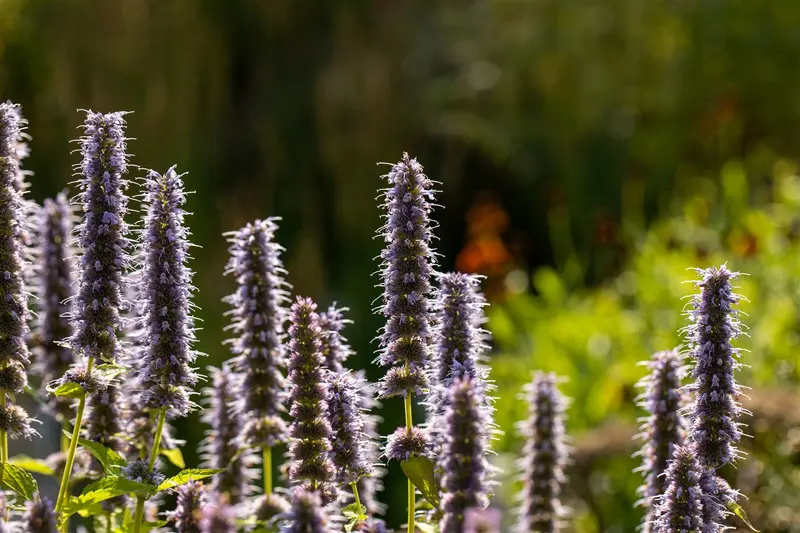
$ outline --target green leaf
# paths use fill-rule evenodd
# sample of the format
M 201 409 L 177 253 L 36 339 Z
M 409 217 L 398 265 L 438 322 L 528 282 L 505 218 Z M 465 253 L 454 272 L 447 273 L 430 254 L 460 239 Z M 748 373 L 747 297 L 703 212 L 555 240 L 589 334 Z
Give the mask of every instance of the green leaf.
M 157 491 L 159 492 L 173 488 L 186 483 L 191 480 L 198 480 L 206 478 L 225 471 L 225 469 L 184 469 L 176 475 L 169 478 L 164 481 L 157 487 Z
M 66 382 L 54 388 L 48 386 L 47 391 L 56 396 L 79 399 L 85 395 L 84 389 L 76 383 L 72 382 Z
M 73 514 L 77 513 L 85 517 L 94 515 L 100 512 L 105 512 L 102 507 L 97 504 L 112 498 L 126 494 L 135 493 L 152 494 L 157 488 L 153 485 L 139 483 L 122 477 L 112 476 L 106 476 L 85 487 L 81 494 L 70 498 L 65 505 L 61 519 L 65 520 Z
M 355 502 L 342 509 L 342 515 L 349 521 L 345 526 L 345 530 L 347 533 L 351 533 L 354 527 L 358 524 L 367 520 L 366 509 L 364 505 L 357 506 Z
M 51 476 L 55 476 L 55 471 L 43 460 L 30 457 L 26 455 L 17 455 L 9 459 L 9 463 L 21 468 L 29 472 Z
M 738 503 L 734 502 L 730 502 L 727 506 L 729 510 L 742 520 L 751 530 L 758 533 L 759 532 L 750 522 L 745 511 Z
M 20 467 L 8 462 L 0 462 L 0 485 L 14 492 L 21 497 L 24 501 L 28 501 L 32 500 L 35 493 L 38 493 L 38 484 L 30 474 Z
M 421 493 L 424 498 L 435 508 L 439 509 L 440 500 L 438 490 L 438 485 L 435 478 L 433 463 L 428 458 L 416 456 L 401 462 L 401 468 L 408 478 Z
M 178 468 L 185 469 L 186 465 L 181 451 L 179 448 L 174 448 L 170 449 L 160 448 L 160 454 L 164 455 L 169 461 L 171 463 Z
M 415 521 L 415 528 L 419 530 L 423 533 L 438 533 L 439 530 L 437 526 L 435 525 L 423 522 Z
M 93 374 L 97 374 L 105 380 L 111 381 L 128 370 L 128 367 L 120 365 L 110 364 L 102 364 L 94 367 L 93 371 L 92 369 Z
M 115 451 L 108 448 L 99 443 L 82 438 L 79 438 L 78 443 L 85 448 L 100 462 L 106 474 L 113 475 L 118 474 L 118 469 L 127 465 L 127 461 Z M 69 441 L 73 437 L 68 431 L 62 431 Z

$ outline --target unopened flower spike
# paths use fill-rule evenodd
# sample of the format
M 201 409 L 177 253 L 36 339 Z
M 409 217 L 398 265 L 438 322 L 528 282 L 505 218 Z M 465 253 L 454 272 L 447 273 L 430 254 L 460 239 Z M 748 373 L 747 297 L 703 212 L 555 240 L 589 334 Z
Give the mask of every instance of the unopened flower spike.
M 332 531 L 328 526 L 328 522 L 322 507 L 319 495 L 317 493 L 308 491 L 303 489 L 296 489 L 292 498 L 290 512 L 286 515 L 284 525 L 281 529 L 281 533 L 328 533 Z
M 26 533 L 58 533 L 57 522 L 57 518 L 51 501 L 47 498 L 41 498 L 37 496 L 35 499 L 27 502 L 24 514 L 22 518 L 22 530 Z
M 323 333 L 321 340 L 321 347 L 322 353 L 325 359 L 325 365 L 331 372 L 336 373 L 342 372 L 344 369 L 343 363 L 353 354 L 353 351 L 342 334 L 343 329 L 350 321 L 344 318 L 344 312 L 349 310 L 346 308 L 339 308 L 334 304 L 329 307 L 327 311 L 320 313 L 320 328 Z
M 190 481 L 176 488 L 177 496 L 175 509 L 169 516 L 170 520 L 173 524 L 177 533 L 201 533 L 200 529 L 203 511 L 204 508 L 208 505 L 206 492 L 206 488 L 202 483 L 191 480 Z

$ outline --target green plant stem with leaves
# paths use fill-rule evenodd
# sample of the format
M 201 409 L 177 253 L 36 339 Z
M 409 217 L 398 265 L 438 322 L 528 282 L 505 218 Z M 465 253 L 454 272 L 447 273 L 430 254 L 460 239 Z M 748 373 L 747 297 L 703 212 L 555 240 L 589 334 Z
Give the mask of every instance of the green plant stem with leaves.
M 157 458 L 159 454 L 161 440 L 167 414 L 165 409 L 158 410 L 158 420 L 152 448 L 150 452 L 148 463 L 148 473 L 152 473 Z M 134 520 L 134 533 L 140 533 L 143 521 L 145 497 L 141 494 L 137 494 L 137 502 Z
M 60 517 L 69 494 L 69 488 L 71 475 L 80 434 L 83 416 L 86 404 L 86 393 L 84 392 L 79 401 L 77 412 L 66 460 L 59 490 L 55 512 L 57 517 Z M 91 375 L 94 362 L 94 357 L 89 357 L 87 364 L 87 380 Z M 67 522 L 65 519 L 63 527 L 66 531 Z
M 415 508 L 416 490 L 414 485 L 410 478 L 408 480 L 408 533 L 415 533 Z M 406 427 L 409 432 L 411 431 L 413 425 L 412 416 L 412 400 L 410 391 L 408 391 L 404 398 L 405 402 L 405 413 Z M 406 363 L 406 369 L 408 369 L 408 363 Z
M 268 495 L 272 493 L 272 446 L 265 446 L 262 451 L 262 464 L 264 480 L 264 494 Z

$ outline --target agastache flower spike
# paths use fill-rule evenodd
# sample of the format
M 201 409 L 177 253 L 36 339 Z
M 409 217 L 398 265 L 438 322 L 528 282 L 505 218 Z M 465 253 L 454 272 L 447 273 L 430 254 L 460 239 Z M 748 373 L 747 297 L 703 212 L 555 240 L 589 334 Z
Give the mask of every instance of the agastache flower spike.
M 442 448 L 441 460 L 443 465 L 442 488 L 443 495 L 442 502 L 443 515 L 440 524 L 441 533 L 462 533 L 466 511 L 471 508 L 484 508 L 488 506 L 488 476 L 490 469 L 486 458 L 488 450 L 490 436 L 489 431 L 493 425 L 484 406 L 483 391 L 477 387 L 474 378 L 458 377 L 453 382 L 448 391 L 448 400 L 445 414 L 440 421 L 444 422 L 446 439 Z
M 200 533 L 236 533 L 237 529 L 236 524 L 235 508 L 223 501 L 214 500 L 204 507 L 200 527 Z
M 177 533 L 201 533 L 200 525 L 202 517 L 203 509 L 207 504 L 205 486 L 201 483 L 191 480 L 190 481 L 176 488 L 177 494 L 176 508 L 170 515 L 170 520 L 174 525 Z
M 530 418 L 520 424 L 522 435 L 527 439 L 520 465 L 524 473 L 524 485 L 522 495 L 522 504 L 517 524 L 517 531 L 524 533 L 538 532 L 547 533 L 555 533 L 561 530 L 561 520 L 565 513 L 559 499 L 562 488 L 565 482 L 564 469 L 568 456 L 568 450 L 565 443 L 564 416 L 566 401 L 557 388 L 558 379 L 555 375 L 537 372 L 532 382 L 526 386 L 527 402 L 530 407 Z
M 686 433 L 686 422 L 681 413 L 685 403 L 685 395 L 681 387 L 685 372 L 682 359 L 677 350 L 656 352 L 646 364 L 650 372 L 637 385 L 645 389 L 638 399 L 638 405 L 649 413 L 643 420 L 640 434 L 636 436 L 645 443 L 639 454 L 642 458 L 642 465 L 639 469 L 645 477 L 645 483 L 640 489 L 643 504 L 648 510 L 644 525 L 644 533 L 649 533 L 654 511 L 654 499 L 663 493 L 665 488 L 665 479 L 663 475 L 676 447 L 684 444 Z
M 430 246 L 433 237 L 429 218 L 433 196 L 432 184 L 417 161 L 405 154 L 386 176 L 389 186 L 383 193 L 386 223 L 379 231 L 388 245 L 382 252 L 381 278 L 384 290 L 381 311 L 387 320 L 380 337 L 380 354 L 377 360 L 381 365 L 393 367 L 381 383 L 380 392 L 383 397 L 404 396 L 418 392 L 427 385 L 425 371 L 430 355 L 429 345 L 431 338 L 428 298 L 431 289 L 430 280 L 435 262 L 435 255 Z
M 332 429 L 331 442 L 332 446 L 330 457 L 336 469 L 335 479 L 342 484 L 356 483 L 360 478 L 370 475 L 372 467 L 367 458 L 367 437 L 364 432 L 365 420 L 365 414 L 361 406 L 361 394 L 358 381 L 348 373 L 343 372 L 336 374 L 329 374 L 328 391 L 328 403 L 327 416 Z
M 234 368 L 243 375 L 238 409 L 246 418 L 242 439 L 245 445 L 261 448 L 269 448 L 287 440 L 287 430 L 281 415 L 286 397 L 285 377 L 286 359 L 283 345 L 284 327 L 287 317 L 286 305 L 288 298 L 286 291 L 285 273 L 280 257 L 283 248 L 274 241 L 278 218 L 258 220 L 229 235 L 230 257 L 225 273 L 235 276 L 238 287 L 225 301 L 231 305 L 232 322 L 230 328 L 235 333 L 231 342 Z
M 213 477 L 211 488 L 213 493 L 227 497 L 230 504 L 235 505 L 241 502 L 249 493 L 249 483 L 254 476 L 251 467 L 253 463 L 252 453 L 239 445 L 238 437 L 242 428 L 242 419 L 235 411 L 235 400 L 234 395 L 236 391 L 235 376 L 227 366 L 210 369 L 214 386 L 205 390 L 208 406 L 203 412 L 203 421 L 211 427 L 201 448 L 205 467 L 226 470 Z
M 171 417 L 185 416 L 192 408 L 188 389 L 195 384 L 197 377 L 192 365 L 198 355 L 193 347 L 195 338 L 191 296 L 194 289 L 191 284 L 192 272 L 187 266 L 189 258 L 189 233 L 186 227 L 184 206 L 186 199 L 183 182 L 173 167 L 162 175 L 152 172 L 147 179 L 144 202 L 147 206 L 142 247 L 144 264 L 140 313 L 144 322 L 142 366 L 139 375 L 144 403 L 152 409 L 166 409 Z
M 39 307 L 38 330 L 36 334 L 36 356 L 38 371 L 45 384 L 60 377 L 69 370 L 75 359 L 72 350 L 60 342 L 74 335 L 74 331 L 71 323 L 67 318 L 71 310 L 71 299 L 73 295 L 72 252 L 69 241 L 72 230 L 72 211 L 65 194 L 61 193 L 54 199 L 46 199 L 39 215 L 40 245 L 37 269 Z M 45 399 L 51 411 L 63 420 L 70 417 L 72 401 L 62 397 L 50 396 Z
M 332 480 L 335 469 L 329 458 L 331 450 L 331 426 L 326 417 L 328 408 L 324 361 L 321 351 L 321 333 L 316 305 L 311 299 L 299 297 L 292 306 L 289 331 L 290 343 L 289 379 L 291 383 L 291 418 L 289 455 L 292 459 L 289 469 L 289 477 L 294 483 L 305 482 L 315 491 L 319 489 L 326 504 L 330 487 L 325 486 Z
M 320 327 L 323 333 L 321 340 L 321 350 L 324 357 L 326 366 L 332 373 L 339 373 L 345 370 L 343 364 L 353 353 L 353 351 L 342 334 L 345 325 L 352 322 L 344 318 L 344 312 L 348 310 L 347 308 L 337 308 L 334 304 L 329 307 L 327 311 L 320 313 Z
M 291 509 L 286 518 L 285 525 L 280 529 L 281 533 L 329 533 L 331 530 L 328 526 L 326 517 L 323 511 L 319 495 L 314 492 L 308 491 L 301 489 L 296 489 L 293 495 L 291 505 Z
M 377 494 L 384 489 L 382 478 L 388 473 L 379 464 L 381 452 L 379 443 L 381 439 L 378 428 L 382 418 L 372 413 L 381 407 L 380 402 L 375 399 L 375 385 L 369 382 L 364 371 L 360 370 L 351 376 L 359 383 L 358 387 L 361 391 L 360 408 L 365 413 L 363 433 L 365 441 L 365 449 L 366 459 L 371 466 L 371 474 L 362 478 L 358 481 L 357 486 L 361 502 L 367 509 L 369 515 L 382 514 L 386 511 L 385 505 L 378 501 Z
M 675 533 L 679 532 L 694 533 L 704 533 L 702 493 L 700 482 L 702 470 L 690 447 L 677 446 L 665 475 L 665 491 L 661 497 L 655 514 L 657 518 L 649 525 L 654 533 Z
M 741 331 L 736 305 L 741 298 L 733 292 L 731 283 L 740 275 L 724 266 L 698 270 L 700 279 L 694 283 L 701 291 L 694 296 L 689 314 L 691 323 L 686 329 L 686 336 L 695 365 L 692 372 L 695 381 L 689 388 L 695 395 L 695 401 L 688 414 L 691 424 L 691 433 L 698 460 L 702 466 L 714 469 L 734 461 L 740 455 L 736 447 L 742 436 L 741 426 L 737 419 L 743 411 L 737 400 L 742 391 L 733 374 L 741 366 L 738 361 L 739 349 L 733 347 L 731 341 L 737 338 Z
M 26 503 L 26 509 L 22 519 L 22 530 L 26 533 L 57 533 L 57 521 L 51 501 L 46 498 L 38 498 Z
M 71 346 L 74 352 L 109 363 L 116 362 L 122 351 L 118 338 L 124 326 L 119 312 L 124 307 L 123 290 L 124 276 L 129 263 L 129 248 L 128 229 L 124 219 L 127 212 L 128 200 L 124 192 L 128 185 L 125 175 L 127 171 L 127 163 L 124 112 L 102 114 L 89 111 L 84 124 L 84 135 L 81 139 L 82 162 L 79 166 L 82 176 L 79 196 L 84 216 L 82 223 L 77 227 L 79 247 L 83 250 L 79 260 L 79 288 L 72 316 L 75 332 L 71 339 Z
M 21 393 L 27 383 L 26 368 L 30 362 L 26 339 L 28 332 L 28 297 L 24 284 L 25 255 L 24 216 L 24 205 L 21 188 L 20 152 L 19 147 L 23 141 L 24 121 L 20 116 L 18 106 L 10 103 L 0 103 L 0 392 L 2 399 L 0 406 L 0 432 L 5 433 L 2 437 L 4 453 L 6 448 L 5 434 L 14 437 L 22 436 L 29 437 L 34 433 L 30 426 L 26 411 L 6 400 L 6 393 Z

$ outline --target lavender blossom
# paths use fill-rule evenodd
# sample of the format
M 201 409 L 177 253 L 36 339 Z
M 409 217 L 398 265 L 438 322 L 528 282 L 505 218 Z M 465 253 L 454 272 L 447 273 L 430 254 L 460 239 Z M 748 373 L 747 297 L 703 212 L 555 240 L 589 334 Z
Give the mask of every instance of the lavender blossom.
M 26 533 L 57 533 L 57 521 L 53 506 L 50 500 L 46 498 L 38 498 L 34 500 L 27 502 L 25 511 L 23 518 L 22 530 Z
M 705 532 L 703 521 L 702 491 L 700 486 L 701 468 L 691 448 L 683 446 L 677 446 L 666 473 L 666 489 L 658 504 L 655 520 L 651 523 L 651 529 L 655 533 L 693 532 L 698 533 Z
M 655 353 L 647 365 L 650 373 L 638 383 L 644 390 L 638 400 L 638 405 L 650 414 L 642 421 L 641 432 L 637 437 L 645 443 L 639 454 L 642 458 L 642 465 L 638 470 L 642 472 L 645 478 L 645 484 L 639 489 L 643 497 L 642 502 L 648 510 L 643 532 L 650 533 L 648 524 L 652 522 L 654 499 L 663 493 L 665 488 L 665 479 L 663 475 L 676 447 L 684 445 L 686 430 L 686 421 L 680 413 L 685 403 L 685 395 L 681 387 L 685 372 L 680 354 L 675 350 Z
M 386 469 L 379 465 L 381 452 L 379 443 L 381 439 L 378 428 L 382 418 L 372 413 L 381 407 L 380 402 L 375 399 L 375 386 L 369 382 L 363 370 L 351 375 L 359 383 L 358 387 L 361 392 L 360 407 L 364 415 L 364 421 L 363 434 L 366 459 L 371 469 L 371 474 L 360 478 L 357 485 L 361 502 L 367 509 L 369 515 L 384 514 L 386 510 L 385 505 L 379 501 L 377 496 L 384 488 L 382 479 L 387 473 Z
M 213 493 L 225 496 L 231 505 L 239 504 L 250 492 L 250 482 L 254 476 L 251 467 L 253 460 L 252 454 L 240 446 L 237 439 L 242 429 L 241 417 L 235 411 L 235 395 L 236 389 L 235 376 L 227 366 L 209 369 L 213 380 L 213 387 L 205 390 L 208 408 L 203 413 L 203 421 L 211 427 L 202 446 L 203 461 L 206 468 L 225 469 L 225 471 L 214 476 L 211 487 Z
M 192 366 L 198 354 L 193 348 L 195 341 L 191 296 L 194 289 L 191 284 L 192 272 L 187 266 L 189 258 L 189 233 L 185 225 L 185 213 L 183 206 L 186 200 L 183 181 L 172 167 L 163 176 L 152 171 L 146 181 L 147 190 L 144 201 L 147 206 L 143 236 L 143 257 L 142 298 L 140 311 L 144 321 L 142 368 L 139 378 L 144 403 L 152 409 L 166 409 L 172 417 L 185 416 L 192 408 L 188 388 L 195 384 L 197 377 Z
M 207 504 L 205 486 L 201 483 L 191 480 L 177 488 L 177 495 L 176 508 L 170 515 L 170 520 L 174 523 L 177 533 L 201 533 L 200 526 L 203 510 Z
M 252 506 L 249 514 L 255 517 L 258 521 L 269 524 L 273 523 L 280 517 L 289 512 L 290 508 L 289 502 L 282 496 L 273 492 L 268 494 L 262 494 L 252 502 Z
M 283 342 L 287 299 L 285 273 L 280 257 L 283 248 L 274 241 L 278 219 L 256 220 L 230 235 L 230 257 L 225 273 L 234 275 L 238 286 L 236 292 L 225 299 L 231 306 L 232 322 L 230 328 L 235 334 L 231 342 L 234 368 L 243 375 L 238 409 L 246 418 L 241 440 L 245 445 L 261 448 L 272 447 L 287 440 L 287 430 L 281 415 L 286 397 L 284 371 L 286 364 Z
M 490 508 L 483 509 L 475 508 L 470 508 L 465 512 L 463 533 L 500 533 L 501 529 L 501 516 L 498 509 Z
M 319 317 L 316 312 L 316 305 L 311 299 L 298 297 L 292 306 L 289 331 L 290 343 L 289 379 L 292 385 L 290 395 L 292 424 L 290 428 L 291 441 L 289 447 L 289 454 L 292 459 L 289 469 L 289 477 L 295 483 L 305 481 L 315 490 L 320 487 L 325 494 L 327 488 L 321 487 L 332 480 L 335 469 L 328 456 L 331 451 L 331 427 L 326 417 L 328 406 L 326 400 L 327 392 L 325 378 L 324 359 L 321 352 Z
M 322 330 L 323 334 L 321 338 L 321 350 L 324 357 L 326 366 L 332 373 L 340 373 L 345 370 L 343 364 L 353 353 L 351 348 L 342 334 L 345 325 L 352 322 L 344 318 L 344 312 L 348 310 L 347 308 L 337 308 L 334 304 L 329 307 L 327 311 L 319 314 L 320 329 Z
M 474 378 L 458 377 L 453 382 L 449 390 L 446 412 L 443 418 L 446 438 L 440 458 L 443 464 L 442 489 L 442 506 L 443 514 L 440 524 L 440 532 L 445 533 L 462 533 L 466 511 L 471 508 L 484 508 L 488 506 L 488 476 L 490 469 L 487 460 L 491 423 L 486 409 L 482 391 L 476 385 Z
M 388 460 L 404 461 L 416 456 L 422 456 L 429 446 L 429 441 L 427 433 L 418 427 L 413 426 L 409 428 L 404 426 L 396 429 L 387 439 L 384 454 Z
M 689 388 L 695 395 L 695 401 L 688 415 L 691 422 L 691 432 L 698 459 L 702 466 L 714 469 L 734 461 L 740 455 L 736 447 L 742 436 L 741 426 L 737 419 L 743 411 L 738 401 L 741 390 L 734 377 L 734 372 L 739 369 L 739 349 L 732 346 L 731 341 L 737 338 L 742 331 L 737 312 L 734 308 L 741 298 L 733 292 L 731 282 L 740 275 L 724 266 L 697 271 L 701 279 L 694 283 L 702 290 L 693 297 L 693 307 L 689 314 L 691 323 L 686 329 L 686 335 L 695 364 L 692 374 L 696 381 Z
M 127 162 L 124 113 L 101 114 L 89 111 L 84 126 L 85 134 L 81 139 L 82 162 L 79 167 L 82 177 L 80 181 L 80 198 L 84 215 L 82 223 L 76 228 L 79 233 L 78 244 L 83 251 L 79 261 L 80 275 L 76 302 L 71 316 L 75 331 L 70 343 L 74 352 L 109 363 L 117 361 L 122 351 L 118 336 L 124 331 L 120 310 L 124 307 L 123 290 L 124 275 L 129 263 L 128 252 L 129 248 L 128 229 L 124 221 L 128 200 L 124 192 L 128 185 L 125 175 L 127 171 Z
M 702 471 L 699 482 L 701 493 L 703 533 L 720 533 L 728 529 L 723 525 L 726 518 L 731 515 L 727 505 L 736 502 L 739 496 L 739 492 L 734 489 L 712 469 L 700 467 Z M 691 454 L 696 455 L 693 449 Z
M 2 372 L 0 383 L 3 388 L 0 394 L 21 393 L 27 383 L 26 368 L 30 362 L 26 339 L 28 332 L 28 298 L 25 286 L 25 238 L 23 234 L 24 206 L 20 184 L 21 177 L 19 145 L 23 142 L 25 122 L 20 115 L 18 106 L 10 103 L 0 103 L 0 292 L 3 296 L 0 306 L 0 368 Z M 4 403 L 0 410 L 0 431 L 5 431 L 11 436 L 29 436 L 32 431 L 25 411 L 11 403 Z
M 330 378 L 328 384 L 328 402 L 327 417 L 332 429 L 330 458 L 336 468 L 335 479 L 342 484 L 348 484 L 355 483 L 361 478 L 370 474 L 372 467 L 367 458 L 367 437 L 364 432 L 365 420 L 365 414 L 361 406 L 361 394 L 358 381 L 348 373 L 343 372 L 336 374 L 329 374 Z
M 522 434 L 526 439 L 521 466 L 524 472 L 524 486 L 522 494 L 522 503 L 516 529 L 521 533 L 541 532 L 546 533 L 555 533 L 561 530 L 561 520 L 565 513 L 559 498 L 563 486 L 565 482 L 564 469 L 568 456 L 568 450 L 565 443 L 564 416 L 566 401 L 557 388 L 558 379 L 555 375 L 537 372 L 532 382 L 526 386 L 527 402 L 530 407 L 530 417 L 520 425 Z
M 200 524 L 200 533 L 236 533 L 237 530 L 235 518 L 235 511 L 233 507 L 223 501 L 214 500 L 205 505 L 202 511 L 202 518 Z
M 328 526 L 326 517 L 325 517 L 319 495 L 313 492 L 300 489 L 296 489 L 293 495 L 291 506 L 291 510 L 288 514 L 284 526 L 280 529 L 281 533 L 329 533 L 331 530 Z
M 46 199 L 39 213 L 40 245 L 37 269 L 39 306 L 38 330 L 36 336 L 36 356 L 38 372 L 42 377 L 43 383 L 47 383 L 64 375 L 75 361 L 72 350 L 60 342 L 74 335 L 74 331 L 71 323 L 67 318 L 71 310 L 70 300 L 73 296 L 72 251 L 68 243 L 72 230 L 72 211 L 65 193 L 61 193 L 54 199 Z M 63 420 L 67 419 L 71 412 L 71 400 L 51 395 L 46 400 L 49 408 L 56 416 Z
M 379 392 L 382 397 L 404 396 L 419 392 L 427 386 L 425 372 L 430 356 L 429 346 L 432 338 L 428 302 L 435 255 L 430 246 L 432 238 L 430 215 L 433 197 L 432 184 L 417 161 L 404 154 L 401 160 L 395 165 L 386 177 L 390 187 L 383 192 L 386 224 L 378 231 L 388 245 L 382 252 L 381 278 L 384 291 L 381 311 L 388 320 L 380 336 L 380 354 L 377 360 L 381 365 L 393 367 L 382 380 Z

